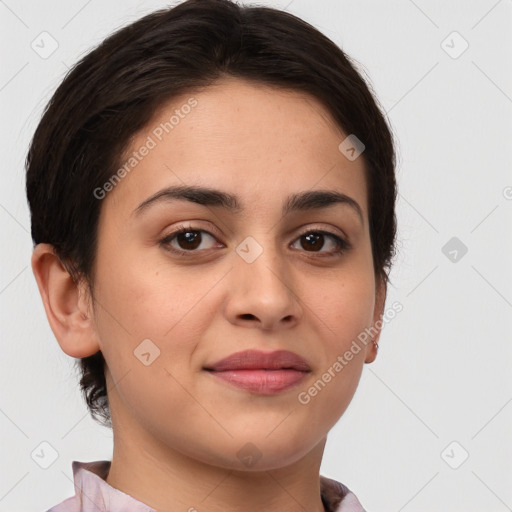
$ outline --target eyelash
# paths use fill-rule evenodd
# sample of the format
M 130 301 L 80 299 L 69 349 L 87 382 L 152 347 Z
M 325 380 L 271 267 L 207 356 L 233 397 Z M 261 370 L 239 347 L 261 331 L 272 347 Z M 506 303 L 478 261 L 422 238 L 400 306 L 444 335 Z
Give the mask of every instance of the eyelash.
M 171 233 L 160 240 L 159 243 L 167 250 L 175 254 L 186 257 L 190 256 L 201 251 L 195 250 L 188 251 L 180 250 L 170 246 L 170 242 L 180 234 L 190 232 L 203 232 L 215 239 L 216 237 L 208 231 L 204 229 L 190 225 L 185 226 L 181 226 Z M 308 234 L 317 234 L 326 235 L 334 239 L 337 246 L 337 249 L 326 254 L 324 253 L 316 253 L 323 257 L 338 257 L 347 252 L 351 249 L 351 245 L 347 241 L 329 231 L 310 229 L 299 234 L 295 240 L 295 241 Z

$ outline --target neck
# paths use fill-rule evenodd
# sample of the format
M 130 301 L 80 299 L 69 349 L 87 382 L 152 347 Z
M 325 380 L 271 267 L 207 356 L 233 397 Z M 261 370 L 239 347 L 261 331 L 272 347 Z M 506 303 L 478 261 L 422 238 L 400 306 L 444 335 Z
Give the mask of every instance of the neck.
M 170 512 L 180 510 L 190 512 L 238 512 L 242 510 L 246 512 L 275 512 L 285 510 L 289 512 L 325 512 L 320 493 L 319 470 L 326 438 L 301 459 L 288 466 L 258 471 L 249 470 L 243 471 L 215 466 L 198 461 L 166 446 L 157 446 L 147 437 L 124 430 L 121 435 L 114 430 L 114 451 L 110 470 L 106 480 L 109 485 L 131 496 L 159 512 Z M 137 439 L 137 443 L 130 442 L 129 439 Z

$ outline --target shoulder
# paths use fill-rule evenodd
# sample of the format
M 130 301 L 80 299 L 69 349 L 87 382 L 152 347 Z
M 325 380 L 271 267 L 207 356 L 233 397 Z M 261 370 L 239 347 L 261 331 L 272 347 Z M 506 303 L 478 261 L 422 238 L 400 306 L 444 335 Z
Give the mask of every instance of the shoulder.
M 80 506 L 76 496 L 68 498 L 56 505 L 47 510 L 46 512 L 80 512 Z
M 365 511 L 355 494 L 346 486 L 340 482 L 320 475 L 320 482 L 322 501 L 323 501 L 326 512 L 365 512 Z

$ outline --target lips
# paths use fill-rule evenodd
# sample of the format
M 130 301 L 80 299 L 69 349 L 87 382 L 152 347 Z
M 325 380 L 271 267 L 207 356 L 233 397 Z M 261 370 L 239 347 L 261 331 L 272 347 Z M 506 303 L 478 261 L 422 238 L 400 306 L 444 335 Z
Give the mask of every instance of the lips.
M 215 363 L 204 368 L 207 370 L 215 371 L 240 370 L 275 370 L 290 369 L 307 372 L 312 370 L 305 360 L 293 352 L 282 350 L 267 353 L 255 350 L 249 350 L 241 352 L 235 353 Z
M 254 394 L 265 395 L 272 395 L 288 389 L 296 385 L 304 379 L 311 369 L 305 360 L 293 352 L 281 350 L 269 353 L 253 350 L 249 350 L 233 354 L 219 361 L 204 368 L 213 376 L 230 385 Z

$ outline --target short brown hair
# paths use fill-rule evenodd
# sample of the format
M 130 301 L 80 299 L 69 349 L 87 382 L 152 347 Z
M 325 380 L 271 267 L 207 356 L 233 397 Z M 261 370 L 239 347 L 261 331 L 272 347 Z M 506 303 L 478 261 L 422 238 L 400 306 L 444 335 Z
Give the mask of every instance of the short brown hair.
M 363 142 L 369 210 L 370 233 L 375 275 L 387 283 L 392 259 L 395 254 L 396 216 L 395 154 L 391 131 L 368 85 L 342 50 L 310 24 L 286 12 L 267 7 L 238 5 L 228 0 L 188 0 L 174 7 L 154 12 L 112 34 L 74 66 L 53 95 L 35 132 L 26 160 L 26 186 L 31 215 L 31 233 L 34 244 L 47 243 L 54 245 L 57 254 L 75 280 L 84 278 L 93 292 L 93 273 L 97 242 L 97 227 L 102 202 L 94 196 L 93 191 L 104 184 L 118 167 L 132 136 L 149 122 L 159 106 L 182 93 L 211 84 L 226 75 L 310 94 L 324 105 L 345 133 L 354 135 Z M 80 386 L 93 419 L 106 426 L 111 426 L 105 377 L 105 361 L 101 352 L 77 361 L 81 370 Z

